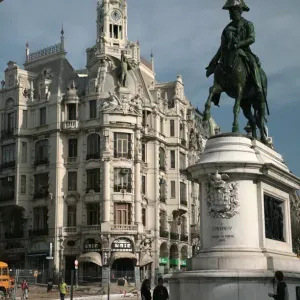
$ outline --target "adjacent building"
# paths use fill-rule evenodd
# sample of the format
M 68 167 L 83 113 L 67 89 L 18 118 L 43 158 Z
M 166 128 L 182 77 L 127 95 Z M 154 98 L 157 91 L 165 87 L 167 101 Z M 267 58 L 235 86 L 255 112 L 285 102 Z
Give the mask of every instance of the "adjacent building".
M 199 185 L 188 181 L 183 169 L 198 159 L 208 137 L 220 130 L 214 122 L 203 124 L 201 113 L 193 107 L 185 95 L 183 77 L 177 76 L 173 82 L 160 83 L 156 81 L 153 54 L 148 61 L 141 57 L 139 42 L 129 42 L 127 34 L 127 1 L 115 0 L 104 0 L 97 8 L 97 31 L 96 44 L 86 50 L 87 57 L 86 70 L 75 70 L 66 58 L 63 29 L 59 44 L 31 53 L 27 43 L 26 48 L 26 61 L 23 69 L 9 61 L 0 93 L 1 142 L 0 189 L 1 235 L 1 260 L 7 261 L 11 267 L 54 271 L 62 273 L 68 278 L 75 259 L 79 259 L 79 273 L 84 277 L 99 277 L 103 266 L 111 265 L 112 278 L 130 274 L 138 266 L 143 277 L 167 272 L 185 267 L 187 257 L 196 252 L 199 245 Z

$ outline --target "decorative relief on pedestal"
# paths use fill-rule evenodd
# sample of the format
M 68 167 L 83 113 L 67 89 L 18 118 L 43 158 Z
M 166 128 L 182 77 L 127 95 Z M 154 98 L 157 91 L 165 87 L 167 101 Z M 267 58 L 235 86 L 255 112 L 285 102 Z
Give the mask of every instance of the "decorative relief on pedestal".
M 206 193 L 208 209 L 208 214 L 213 218 L 220 218 L 227 219 L 231 218 L 238 213 L 239 204 L 237 191 L 238 183 L 236 182 L 228 182 L 230 177 L 226 174 L 219 174 L 217 170 L 215 174 L 210 174 L 208 182 L 206 186 Z

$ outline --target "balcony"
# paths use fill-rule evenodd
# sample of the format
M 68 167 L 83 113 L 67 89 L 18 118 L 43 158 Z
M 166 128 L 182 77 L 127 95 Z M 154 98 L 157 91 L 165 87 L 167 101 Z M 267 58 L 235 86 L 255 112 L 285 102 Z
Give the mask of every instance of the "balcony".
M 34 166 L 44 165 L 48 165 L 49 164 L 49 160 L 48 158 L 44 158 L 42 159 L 36 159 L 34 163 Z
M 85 225 L 81 226 L 81 231 L 84 232 L 100 232 L 101 230 L 101 226 L 99 225 Z
M 164 238 L 168 238 L 169 236 L 169 232 L 167 231 L 160 230 L 160 237 Z
M 129 185 L 114 185 L 114 192 L 125 193 L 131 193 L 132 191 L 132 185 L 128 184 Z
M 62 124 L 62 129 L 66 131 L 75 131 L 79 130 L 79 121 L 77 120 L 67 120 L 69 121 L 64 121 Z
M 179 235 L 180 234 L 171 232 L 170 235 L 170 239 L 173 240 L 177 240 L 178 242 L 179 238 Z
M 0 169 L 11 168 L 15 167 L 16 162 L 15 161 L 14 159 L 13 161 L 5 162 L 0 165 Z
M 4 193 L 4 191 L 1 195 L 0 193 L 0 201 L 7 201 L 14 200 L 15 196 L 15 193 L 13 192 L 8 192 Z
M 48 228 L 45 228 L 41 229 L 37 229 L 29 230 L 29 236 L 31 237 L 35 237 L 48 235 Z
M 119 158 L 132 159 L 132 156 L 131 151 L 128 151 L 128 154 L 127 152 L 123 153 L 121 152 L 115 152 L 114 154 L 114 158 Z
M 78 233 L 79 229 L 78 227 L 74 226 L 72 227 L 65 227 L 63 228 L 63 232 L 69 234 L 74 234 Z
M 67 164 L 73 164 L 78 162 L 78 158 L 76 157 L 67 157 Z
M 87 194 L 91 192 L 98 193 L 100 192 L 100 187 L 98 186 L 96 187 L 92 187 L 86 188 L 86 192 Z
M 100 159 L 100 153 L 92 153 L 94 154 L 90 154 L 86 155 L 86 160 L 96 159 Z
M 186 205 L 188 205 L 187 200 L 183 199 L 180 199 L 180 205 L 188 206 Z
M 49 196 L 49 192 L 45 190 L 41 190 L 39 191 L 35 191 L 34 196 L 33 198 L 35 199 L 39 199 L 48 197 Z
M 2 140 L 11 138 L 12 136 L 13 138 L 14 133 L 14 129 L 5 129 L 7 130 L 2 130 L 1 133 L 1 138 Z
M 180 239 L 180 241 L 184 242 L 188 242 L 188 235 L 184 234 L 181 234 Z
M 114 231 L 137 231 L 137 225 L 128 225 L 118 224 L 114 224 L 113 226 L 112 224 L 111 230 Z

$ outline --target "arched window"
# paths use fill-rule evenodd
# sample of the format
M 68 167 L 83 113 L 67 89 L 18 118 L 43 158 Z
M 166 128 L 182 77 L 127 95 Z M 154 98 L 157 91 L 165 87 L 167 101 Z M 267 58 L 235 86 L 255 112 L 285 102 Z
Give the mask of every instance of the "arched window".
M 87 155 L 86 159 L 88 160 L 91 159 L 99 159 L 100 157 L 100 136 L 97 134 L 90 134 L 87 139 Z
M 160 147 L 159 150 L 159 169 L 165 171 L 165 151 L 164 149 Z
M 44 139 L 36 142 L 35 147 L 35 165 L 38 165 L 45 164 L 49 163 L 48 148 L 48 139 Z

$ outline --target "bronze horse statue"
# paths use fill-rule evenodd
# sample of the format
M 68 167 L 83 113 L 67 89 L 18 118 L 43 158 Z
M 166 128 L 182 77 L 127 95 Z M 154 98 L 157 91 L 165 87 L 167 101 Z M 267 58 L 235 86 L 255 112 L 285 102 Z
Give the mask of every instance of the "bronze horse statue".
M 220 96 L 224 92 L 230 97 L 235 99 L 234 110 L 233 108 L 234 118 L 232 128 L 232 132 L 239 132 L 239 126 L 238 119 L 241 107 L 244 115 L 248 120 L 248 125 L 250 126 L 253 138 L 257 138 L 256 127 L 258 127 L 260 131 L 260 138 L 263 143 L 269 146 L 269 141 L 267 135 L 265 124 L 266 118 L 265 114 L 266 108 L 269 115 L 269 112 L 267 102 L 267 77 L 263 69 L 260 67 L 260 74 L 261 84 L 263 91 L 263 97 L 259 95 L 255 86 L 252 74 L 248 64 L 248 60 L 247 56 L 243 50 L 234 47 L 235 42 L 235 33 L 236 29 L 232 27 L 228 27 L 225 34 L 223 35 L 220 49 L 221 51 L 221 57 L 214 71 L 214 82 L 209 91 L 209 96 L 205 104 L 205 108 L 203 121 L 208 121 L 211 117 L 210 113 L 211 103 L 212 102 L 217 106 L 219 106 Z

